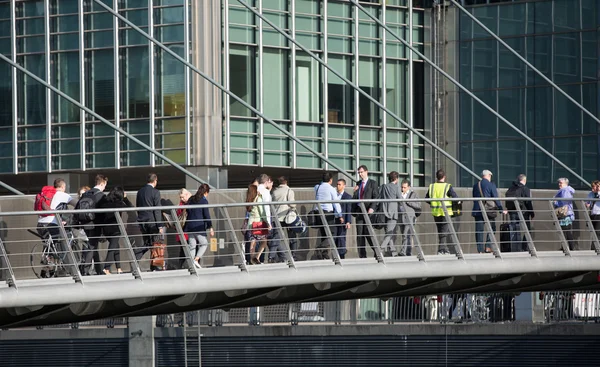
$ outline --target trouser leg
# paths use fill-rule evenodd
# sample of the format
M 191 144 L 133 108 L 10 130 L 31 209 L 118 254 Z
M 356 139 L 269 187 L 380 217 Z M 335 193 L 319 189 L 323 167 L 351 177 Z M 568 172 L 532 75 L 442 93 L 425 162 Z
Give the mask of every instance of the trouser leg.
M 474 217 L 475 219 L 475 238 L 477 246 L 477 249 L 478 253 L 482 253 L 485 251 L 483 241 L 484 226 L 484 222 L 482 217 Z
M 269 250 L 268 259 L 271 261 L 275 261 L 281 255 L 281 238 L 280 233 L 275 223 L 272 224 L 272 229 L 270 237 L 268 237 L 268 246 Z
M 360 215 L 356 217 L 355 225 L 356 225 L 356 236 L 357 247 L 359 258 L 366 258 L 367 256 L 366 248 L 366 244 L 364 232 L 366 232 L 366 225 L 363 219 Z
M 488 233 L 486 237 L 486 252 L 492 252 L 492 247 L 491 249 L 492 243 L 491 237 L 495 235 L 496 229 L 496 223 L 495 219 L 489 219 L 491 228 L 492 228 L 492 234 Z
M 109 243 L 106 257 L 104 265 L 104 269 L 111 269 L 113 261 L 117 269 L 121 267 L 120 264 L 120 250 L 118 233 L 113 233 L 105 235 L 108 239 Z
M 400 228 L 402 235 L 402 245 L 400 253 L 400 256 L 411 256 L 412 252 L 413 236 L 414 234 L 412 229 L 410 225 L 408 224 L 401 224 Z M 408 219 L 406 220 L 410 220 L 412 219 Z
M 449 253 L 449 249 L 447 244 L 448 240 L 448 236 L 450 235 L 449 226 L 444 216 L 438 216 L 434 218 L 434 222 L 435 221 L 438 233 L 439 242 L 438 253 Z
M 346 246 L 346 241 L 347 229 L 345 225 L 346 224 L 341 224 L 336 227 L 335 242 L 339 254 L 341 259 L 344 259 L 347 251 Z
M 387 219 L 386 224 L 385 236 L 383 241 L 381 245 L 381 250 L 384 257 L 389 247 L 392 256 L 397 256 L 397 251 L 395 246 L 396 230 L 397 224 L 397 220 L 393 219 Z
M 522 244 L 520 230 L 520 221 L 518 213 L 509 213 L 510 221 L 510 234 L 511 248 L 511 252 L 518 252 L 522 251 Z
M 297 234 L 289 227 L 287 225 L 283 227 L 286 228 L 287 232 L 288 240 L 291 253 L 294 260 L 296 259 L 296 254 L 298 242 Z M 280 258 L 285 259 L 285 255 L 284 257 L 282 253 Z
M 88 249 L 84 251 L 82 264 L 81 269 L 81 273 L 85 275 L 89 275 L 91 268 L 92 259 L 94 262 L 94 269 L 98 275 L 102 273 L 102 267 L 100 263 L 99 255 L 98 250 L 99 242 L 101 234 L 101 228 L 95 226 L 94 228 L 87 230 L 86 233 L 88 237 Z

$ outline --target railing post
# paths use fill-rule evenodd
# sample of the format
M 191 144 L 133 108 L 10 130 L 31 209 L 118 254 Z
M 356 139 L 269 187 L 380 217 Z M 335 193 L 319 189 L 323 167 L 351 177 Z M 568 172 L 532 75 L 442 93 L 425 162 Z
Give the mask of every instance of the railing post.
M 486 228 L 483 233 L 483 239 L 484 249 L 487 244 L 486 231 L 489 231 L 490 236 L 493 247 L 493 253 L 495 257 L 502 258 L 500 249 L 496 240 L 495 233 L 491 225 L 489 218 L 485 209 L 484 203 L 482 200 L 478 200 L 480 207 L 480 211 L 484 220 L 484 224 Z
M 175 208 L 170 211 L 175 227 L 180 238 L 180 242 L 184 253 L 186 257 L 186 261 L 188 264 L 188 269 L 191 274 L 198 276 L 197 268 L 194 266 L 192 254 L 191 254 L 189 249 L 188 242 L 185 237 L 185 235 L 180 223 Z
M 82 277 L 77 263 L 76 258 L 72 250 L 71 245 L 69 241 L 68 236 L 63 223 L 61 215 L 57 213 L 55 216 L 56 221 L 57 221 L 61 237 L 64 239 L 64 244 L 66 248 L 67 254 L 69 258 L 70 264 L 73 269 L 71 274 L 75 281 L 83 284 Z M 61 238 L 57 239 L 59 245 Z
M 118 227 L 119 225 L 119 230 L 124 239 L 125 244 L 128 251 L 132 260 L 131 260 L 130 264 L 132 264 L 132 273 L 136 279 L 137 278 L 143 281 L 140 268 L 134 252 L 133 248 L 126 231 L 124 223 L 119 212 L 115 212 L 114 214 L 117 221 Z
M 373 247 L 378 262 L 385 264 L 383 253 L 381 251 L 380 245 L 371 222 L 367 211 L 363 201 L 358 204 L 364 217 L 364 221 L 367 226 L 368 232 L 372 239 Z M 369 241 L 365 241 L 365 245 Z M 366 248 L 365 251 L 366 253 Z
M 514 202 L 519 218 L 519 220 L 521 224 L 522 231 L 524 232 L 528 245 L 528 249 L 529 251 L 532 256 L 537 257 L 537 253 L 533 240 L 522 211 L 519 204 L 519 200 L 515 198 Z
M 230 234 L 230 235 L 240 257 L 240 263 L 239 267 L 244 271 L 248 272 L 248 268 L 246 264 L 246 261 L 244 245 L 239 243 L 237 236 L 235 232 L 231 218 L 227 210 L 223 207 L 221 207 L 221 211 L 226 221 L 226 225 Z
M 7 283 L 10 287 L 17 288 L 16 283 L 16 279 L 8 257 L 6 249 L 3 242 L 1 238 L 0 239 L 0 259 L 3 259 L 5 264 L 6 264 L 8 276 Z M 2 266 L 2 261 L 0 261 L 0 271 L 2 271 L 1 264 Z
M 580 203 L 584 209 L 582 212 L 583 212 L 584 218 L 586 222 L 587 227 L 589 228 L 591 233 L 592 243 L 594 244 L 595 252 L 600 255 L 600 242 L 590 217 L 584 201 L 581 201 Z M 594 200 L 591 205 L 592 205 L 592 208 L 595 204 Z
M 328 223 L 327 223 L 325 215 L 320 204 L 317 203 L 316 206 L 319 212 L 322 224 L 324 227 L 325 233 L 327 238 L 325 239 L 329 242 L 332 255 L 335 265 L 341 265 L 341 261 L 339 253 L 335 244 L 335 241 Z M 319 250 L 316 246 L 315 251 Z M 332 202 L 332 206 L 334 205 Z M 317 246 L 321 244 L 319 243 Z
M 442 208 L 444 212 L 444 217 L 448 224 L 451 236 L 453 240 L 453 244 L 455 247 L 456 254 L 459 259 L 463 259 L 464 261 L 464 255 L 462 249 L 460 245 L 459 240 L 453 225 L 452 220 L 448 213 L 448 211 L 445 205 L 441 205 Z
M 564 253 L 568 256 L 572 256 L 571 255 L 568 243 L 560 225 L 560 223 L 555 211 L 555 209 L 552 201 L 548 201 L 549 206 L 551 210 L 551 215 L 553 219 L 554 224 L 557 229 L 559 233 L 559 237 L 561 241 L 561 245 Z
M 274 229 L 278 231 L 280 239 L 280 244 L 283 243 L 284 248 L 288 263 L 289 267 L 296 268 L 292 253 L 291 248 L 289 244 L 289 239 L 287 236 L 287 231 L 284 231 L 278 218 L 277 219 L 276 211 L 274 211 L 274 206 L 270 204 L 270 207 L 273 219 L 272 222 L 274 222 L 276 229 Z
M 412 232 L 413 244 L 417 251 L 417 256 L 420 261 L 425 261 L 424 253 L 421 246 L 413 221 L 411 221 L 407 214 L 406 216 L 409 220 L 408 219 L 408 224 Z M 403 208 L 403 213 L 407 213 L 406 209 L 406 205 L 404 201 L 399 202 Z M 400 214 L 400 219 L 401 219 L 404 214 Z

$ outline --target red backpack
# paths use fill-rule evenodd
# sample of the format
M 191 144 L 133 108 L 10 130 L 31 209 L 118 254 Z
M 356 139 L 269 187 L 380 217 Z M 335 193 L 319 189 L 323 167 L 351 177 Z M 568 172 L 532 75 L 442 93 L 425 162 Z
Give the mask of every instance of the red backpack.
M 56 189 L 52 186 L 44 186 L 41 191 L 41 192 L 37 194 L 35 199 L 34 206 L 34 211 L 46 211 L 51 210 L 51 203 L 53 198 L 56 193 Z M 41 216 L 47 217 L 45 216 L 51 216 L 54 214 L 46 214 Z

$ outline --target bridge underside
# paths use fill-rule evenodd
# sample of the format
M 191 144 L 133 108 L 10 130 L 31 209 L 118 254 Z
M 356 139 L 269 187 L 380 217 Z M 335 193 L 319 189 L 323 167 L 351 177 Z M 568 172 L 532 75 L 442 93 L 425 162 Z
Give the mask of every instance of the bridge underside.
M 328 301 L 364 298 L 385 298 L 403 296 L 457 293 L 517 292 L 549 290 L 600 289 L 598 278 L 600 262 L 597 256 L 576 256 L 568 259 L 561 251 L 534 258 L 525 253 L 513 254 L 510 259 L 494 258 L 491 254 L 469 255 L 468 261 L 460 260 L 453 256 L 432 256 L 423 261 L 412 258 L 396 258 L 387 260 L 385 265 L 370 259 L 344 260 L 340 266 L 329 261 L 297 263 L 295 269 L 283 264 L 271 264 L 252 267 L 247 273 L 233 267 L 201 269 L 198 277 L 184 270 L 143 274 L 143 280 L 133 278 L 131 274 L 110 275 L 86 279 L 84 284 L 76 283 L 69 277 L 43 281 L 22 281 L 15 287 L 0 288 L 0 326 L 4 328 L 58 324 L 91 320 L 100 318 L 162 314 L 205 309 L 226 309 L 297 302 Z

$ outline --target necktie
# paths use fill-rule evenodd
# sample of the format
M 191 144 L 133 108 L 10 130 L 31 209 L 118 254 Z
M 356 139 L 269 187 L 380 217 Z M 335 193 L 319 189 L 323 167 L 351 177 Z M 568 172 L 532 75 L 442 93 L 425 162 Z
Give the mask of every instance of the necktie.
M 364 198 L 364 191 L 365 183 L 363 180 L 361 183 L 360 193 L 359 198 L 362 199 Z

